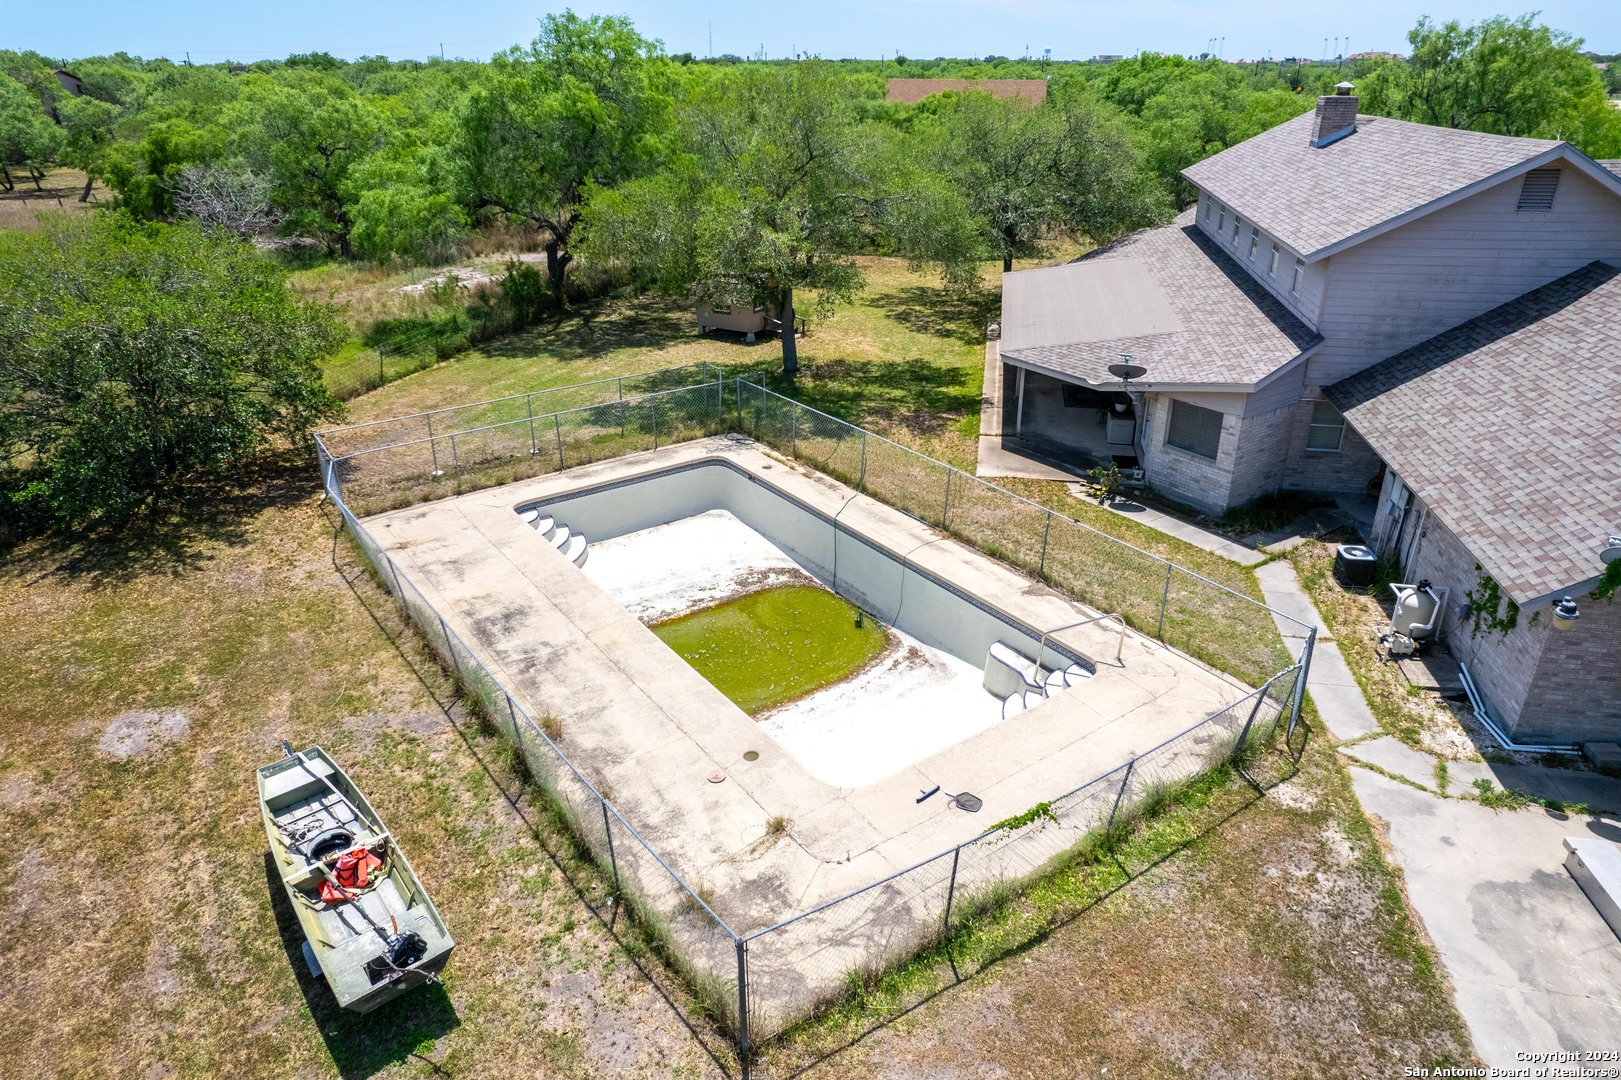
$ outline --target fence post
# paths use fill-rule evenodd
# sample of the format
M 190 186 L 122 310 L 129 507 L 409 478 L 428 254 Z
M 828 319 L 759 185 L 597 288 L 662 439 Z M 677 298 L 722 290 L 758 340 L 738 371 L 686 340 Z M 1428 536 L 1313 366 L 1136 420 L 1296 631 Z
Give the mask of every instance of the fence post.
M 453 432 L 449 437 L 453 460 L 453 465 L 458 481 L 461 477 L 461 469 L 459 463 L 459 456 L 457 452 L 456 441 L 456 437 Z
M 1045 561 L 1047 553 L 1051 522 L 1053 515 L 1049 509 L 1044 524 L 1043 539 L 1037 578 L 1043 577 L 1045 570 Z
M 738 979 L 738 1041 L 740 1066 L 745 1080 L 749 1074 L 750 1059 L 749 1026 L 747 1007 L 747 978 L 746 941 L 739 938 L 736 942 L 736 960 Z
M 949 507 L 953 470 L 948 467 L 942 515 L 941 527 L 942 531 L 950 532 L 947 525 L 949 511 Z
M 535 425 L 535 419 L 533 411 L 533 393 L 526 396 L 529 425 L 531 436 L 531 455 L 538 454 L 538 442 Z
M 560 470 L 565 469 L 563 446 L 560 429 L 560 416 L 554 414 L 554 429 Z
M 1230 761 L 1237 762 L 1241 759 L 1253 722 L 1266 698 L 1267 688 L 1265 684 L 1256 694 L 1256 701 L 1240 733 L 1231 756 Z
M 742 430 L 742 418 L 741 401 L 743 380 L 741 376 L 738 376 L 735 381 L 736 421 L 736 428 L 740 433 Z
M 797 424 L 798 408 L 793 408 L 790 413 L 791 419 L 791 457 L 797 459 Z
M 862 428 L 860 474 L 857 487 L 858 492 L 863 490 L 867 465 L 867 432 Z
M 617 386 L 618 398 L 621 402 L 624 398 L 623 391 L 623 377 L 619 377 L 617 381 Z
M 509 716 L 512 726 L 512 733 L 514 741 L 518 743 L 520 754 L 522 751 L 522 744 L 518 733 L 517 714 L 515 706 L 510 694 L 503 689 L 503 693 L 505 697 L 509 712 Z
M 1106 832 L 1112 831 L 1118 810 L 1122 802 L 1129 785 L 1130 779 L 1137 759 L 1134 755 L 1127 763 L 1121 786 L 1111 810 L 1106 828 Z
M 754 426 L 754 436 L 758 441 L 759 435 L 759 429 L 763 414 L 766 397 L 766 390 L 764 386 L 760 385 L 757 399 L 756 412 Z
M 1168 592 L 1174 566 L 1173 562 L 1167 561 L 1165 579 L 1162 594 L 1162 600 L 1160 608 L 1158 626 L 1156 634 L 1157 639 L 1164 642 L 1164 627 L 1166 611 L 1168 604 Z
M 455 658 L 455 652 L 451 643 L 451 639 L 448 627 L 442 615 L 437 615 L 449 660 L 454 671 L 459 676 L 460 674 L 459 667 L 456 663 Z
M 443 475 L 437 460 L 436 441 L 432 431 L 431 413 L 425 415 L 432 462 L 432 470 L 429 476 L 436 477 Z
M 607 842 L 610 864 L 614 881 L 614 894 L 616 898 L 621 897 L 622 890 L 612 836 L 612 832 L 606 800 L 599 795 Z
M 961 845 L 954 848 L 950 882 L 948 888 L 948 897 L 944 915 L 943 928 L 943 935 L 949 938 L 950 930 L 950 921 L 959 864 Z
M 1316 627 L 1310 627 L 1305 645 L 1302 650 L 1289 723 L 1286 732 L 1286 743 L 1292 736 L 1303 705 L 1303 698 L 1312 657 L 1315 649 Z
M 384 558 L 393 578 L 395 594 L 400 598 L 403 604 L 404 596 L 400 583 L 397 569 L 391 557 L 385 554 Z
M 652 422 L 653 448 L 658 450 L 658 400 L 656 396 L 651 399 Z

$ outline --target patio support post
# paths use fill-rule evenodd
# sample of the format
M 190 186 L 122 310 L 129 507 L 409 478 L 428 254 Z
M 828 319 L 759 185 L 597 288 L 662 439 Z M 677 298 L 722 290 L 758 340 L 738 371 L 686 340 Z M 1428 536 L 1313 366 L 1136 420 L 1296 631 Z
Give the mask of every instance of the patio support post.
M 1015 432 L 1016 437 L 1022 437 L 1022 423 L 1026 378 L 1026 369 L 1019 367 L 1018 371 L 1016 401 Z

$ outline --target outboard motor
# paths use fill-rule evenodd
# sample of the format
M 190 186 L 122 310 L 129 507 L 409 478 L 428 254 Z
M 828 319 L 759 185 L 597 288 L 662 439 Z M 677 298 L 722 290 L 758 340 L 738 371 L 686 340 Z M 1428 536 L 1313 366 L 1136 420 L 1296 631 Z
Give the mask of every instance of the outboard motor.
M 1439 618 L 1447 590 L 1443 589 L 1440 594 L 1433 590 L 1429 579 L 1422 579 L 1416 584 L 1392 584 L 1391 588 L 1396 598 L 1386 642 L 1392 656 L 1403 656 L 1411 654 L 1419 644 L 1434 638 L 1439 626 Z

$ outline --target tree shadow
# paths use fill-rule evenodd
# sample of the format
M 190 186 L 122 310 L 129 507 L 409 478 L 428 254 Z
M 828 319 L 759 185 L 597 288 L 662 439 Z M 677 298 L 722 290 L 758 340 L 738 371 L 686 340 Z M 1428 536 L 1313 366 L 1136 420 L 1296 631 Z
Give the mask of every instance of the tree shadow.
M 843 421 L 862 426 L 875 418 L 919 436 L 938 434 L 980 407 L 979 370 L 932 363 L 919 357 L 893 361 L 817 357 L 804 360 L 800 373 L 790 377 L 775 369 L 758 374 L 766 387 Z
M 308 450 L 285 448 L 261 453 L 243 462 L 230 477 L 200 476 L 183 480 L 165 496 L 119 527 L 15 539 L 0 549 L 0 555 L 13 564 L 13 573 L 29 572 L 34 581 L 60 576 L 97 585 L 124 584 L 148 575 L 177 576 L 213 559 L 221 549 L 246 542 L 251 522 L 266 510 L 290 507 L 319 492 L 319 478 Z M 25 542 L 34 554 L 27 570 L 9 556 Z
M 435 1074 L 443 1071 L 421 1051 L 460 1025 L 459 1017 L 442 984 L 432 983 L 422 985 L 364 1015 L 340 1007 L 324 980 L 312 974 L 302 955 L 303 931 L 281 880 L 273 854 L 267 851 L 263 857 L 266 881 L 283 950 L 333 1062 L 344 1080 L 363 1080 L 388 1067 L 413 1057 Z
M 1000 296 L 997 291 L 980 288 L 970 289 L 951 289 L 927 285 L 911 285 L 870 296 L 870 303 L 886 317 L 918 333 L 966 343 L 984 342 L 987 323 L 1000 308 Z
M 1237 805 L 1211 814 L 1173 846 L 1154 857 L 1122 863 L 1114 849 L 1108 852 L 1109 861 L 1125 875 L 1118 884 L 1105 888 L 1071 910 L 1027 936 L 968 964 L 960 962 L 948 938 L 944 963 L 951 975 L 944 983 L 901 1008 L 868 1022 L 833 1046 L 813 1052 L 782 1074 L 789 1079 L 806 1075 L 961 986 L 988 975 L 1049 941 L 1054 935 L 1119 894 L 1154 869 L 1218 833 L 1266 797 L 1266 792 L 1296 776 L 1311 733 L 1303 719 L 1292 733 L 1277 735 L 1276 742 L 1244 767 L 1235 766 L 1234 771 L 1246 794 Z M 792 1028 L 780 1038 L 792 1037 Z
M 654 349 L 667 347 L 683 340 L 698 341 L 692 309 L 686 302 L 660 296 L 608 297 L 584 301 L 525 330 L 481 345 L 479 350 L 486 356 L 505 358 L 532 358 L 538 354 L 562 362 L 598 359 L 604 354 L 627 349 Z
M 406 642 L 406 635 L 416 636 L 410 620 L 396 607 L 392 595 L 374 581 L 369 589 L 358 584 L 362 578 L 371 579 L 368 567 L 351 546 L 343 545 L 344 522 L 333 508 L 323 508 L 333 532 L 332 565 L 401 660 L 426 691 L 471 756 L 579 903 L 618 948 L 618 956 L 632 965 L 725 1077 L 736 1073 L 729 1040 L 704 1018 L 686 1012 L 678 999 L 686 995 L 676 977 L 652 959 L 643 941 L 633 941 L 618 924 L 621 910 L 604 881 L 590 870 L 590 857 L 560 826 L 555 832 L 544 827 L 543 820 L 557 812 L 533 783 L 494 762 L 482 752 L 475 736 L 493 735 L 493 725 L 460 705 L 450 676 L 434 660 L 422 661 L 423 649 L 413 650 Z M 342 550 L 353 556 L 348 567 L 339 558 Z M 298 965 L 303 965 L 301 953 L 294 945 Z M 519 753 L 513 762 L 521 767 L 523 758 Z

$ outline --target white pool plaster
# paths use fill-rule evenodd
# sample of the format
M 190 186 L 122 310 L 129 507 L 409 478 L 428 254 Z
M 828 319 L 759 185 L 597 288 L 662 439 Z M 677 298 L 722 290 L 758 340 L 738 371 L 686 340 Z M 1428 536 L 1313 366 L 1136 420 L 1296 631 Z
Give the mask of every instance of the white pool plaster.
M 854 676 L 755 717 L 757 722 L 816 778 L 837 787 L 864 787 L 1001 722 L 1003 702 L 983 689 L 981 668 L 892 627 L 885 629 L 891 643 L 884 656 Z M 592 544 L 584 573 L 635 616 L 650 625 L 757 589 L 805 581 L 810 571 L 726 510 L 714 510 Z
M 1098 614 L 938 530 L 744 439 L 724 437 L 684 443 L 367 517 L 363 523 L 406 589 L 420 593 L 448 629 L 479 658 L 517 707 L 555 731 L 558 746 L 667 865 L 702 892 L 735 933 L 748 934 L 906 869 L 1109 771 L 1246 697 L 1251 689 L 1147 637 L 1098 623 L 1063 635 L 1063 645 L 1095 662 L 1096 675 L 1068 692 L 962 738 L 866 784 L 831 783 L 695 672 L 606 590 L 521 520 L 515 509 L 545 504 L 570 528 L 602 540 L 724 508 L 822 580 L 924 644 L 958 658 L 982 656 L 988 640 L 1004 640 L 1031 656 L 1041 630 Z M 821 994 L 838 993 L 848 972 L 938 929 L 944 877 L 889 886 L 752 941 L 748 947 L 750 1010 L 767 1031 Z M 698 970 L 728 981 L 736 976 L 736 948 L 627 832 L 615 825 L 615 853 L 622 886 L 659 913 L 681 953 Z M 1018 842 L 979 844 L 964 862 L 965 888 L 1037 869 L 1045 856 L 1024 857 Z M 564 794 L 587 832 L 602 811 L 532 732 L 523 736 L 535 767 Z M 918 792 L 934 787 L 981 796 L 983 811 L 965 814 L 939 795 L 918 803 Z M 1185 744 L 1190 772 L 1218 745 L 1219 727 L 1199 726 L 1199 739 Z M 921 702 L 907 709 L 927 724 L 934 707 Z

